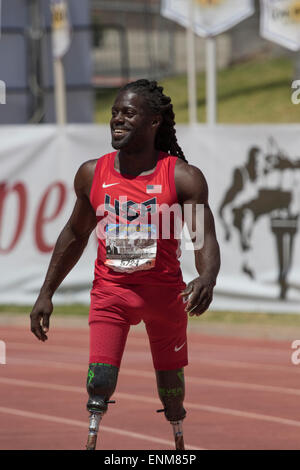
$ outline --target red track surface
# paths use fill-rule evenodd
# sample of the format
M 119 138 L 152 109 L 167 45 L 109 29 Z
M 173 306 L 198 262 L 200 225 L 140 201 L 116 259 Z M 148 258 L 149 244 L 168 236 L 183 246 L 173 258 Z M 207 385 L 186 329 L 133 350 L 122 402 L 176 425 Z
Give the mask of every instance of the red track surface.
M 192 449 L 300 449 L 300 368 L 291 363 L 291 343 L 287 341 L 272 341 L 209 336 L 194 332 L 189 332 L 189 366 L 185 368 L 186 382 L 186 397 L 185 406 L 188 412 L 184 425 L 186 447 Z M 52 328 L 48 342 L 43 344 L 37 341 L 27 328 L 11 327 L 1 327 L 0 339 L 5 341 L 7 346 L 7 364 L 0 367 L 0 449 L 83 449 L 87 438 L 88 414 L 85 409 L 87 398 L 85 387 L 88 358 L 88 330 Z M 161 407 L 157 394 L 155 380 L 147 338 L 143 330 L 133 328 L 129 335 L 121 367 L 117 389 L 113 397 L 117 403 L 109 406 L 109 410 L 102 422 L 98 448 L 107 450 L 136 449 L 173 449 L 172 428 L 162 415 L 154 411 Z

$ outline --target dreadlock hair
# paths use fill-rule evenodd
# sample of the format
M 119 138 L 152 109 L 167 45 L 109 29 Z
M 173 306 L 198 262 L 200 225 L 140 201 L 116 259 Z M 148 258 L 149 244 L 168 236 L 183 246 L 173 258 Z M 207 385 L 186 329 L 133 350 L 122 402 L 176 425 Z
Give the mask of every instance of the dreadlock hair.
M 144 97 L 151 111 L 155 114 L 160 114 L 162 117 L 162 121 L 157 132 L 155 142 L 155 146 L 157 150 L 161 150 L 171 155 L 176 156 L 187 162 L 187 161 L 183 152 L 177 141 L 175 125 L 175 115 L 173 110 L 173 106 L 171 102 L 171 98 L 163 94 L 163 87 L 158 85 L 156 81 L 150 81 L 145 79 L 141 79 L 134 82 L 129 83 L 120 89 L 120 93 L 129 90 Z

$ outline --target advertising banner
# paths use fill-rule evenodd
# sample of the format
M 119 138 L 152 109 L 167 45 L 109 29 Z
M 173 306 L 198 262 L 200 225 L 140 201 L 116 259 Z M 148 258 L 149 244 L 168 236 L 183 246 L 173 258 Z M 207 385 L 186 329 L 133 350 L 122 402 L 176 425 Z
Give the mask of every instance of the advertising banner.
M 218 126 L 214 129 L 200 126 L 177 126 L 178 140 L 189 162 L 200 168 L 206 177 L 209 188 L 209 203 L 214 215 L 218 240 L 220 245 L 222 264 L 212 307 L 217 309 L 300 313 L 300 125 Z M 1 127 L 0 172 L 0 303 L 33 303 L 42 284 L 56 239 L 71 213 L 75 199 L 73 180 L 79 166 L 85 161 L 111 152 L 109 126 L 67 126 L 64 130 L 48 125 L 40 127 Z M 54 301 L 64 303 L 89 302 L 89 291 L 91 287 L 97 243 L 96 234 L 92 234 L 88 245 L 81 259 L 65 280 L 55 296 Z M 182 249 L 181 263 L 185 282 L 192 280 L 197 274 L 194 263 L 193 251 Z
M 296 51 L 300 50 L 300 0 L 261 0 L 261 33 L 262 37 L 278 44 L 291 50 Z
M 202 37 L 215 36 L 229 29 L 254 13 L 254 6 L 252 0 L 192 0 L 193 4 L 194 20 L 193 24 L 195 33 Z M 161 7 L 161 15 L 186 27 L 190 26 L 189 11 L 189 0 L 162 0 Z

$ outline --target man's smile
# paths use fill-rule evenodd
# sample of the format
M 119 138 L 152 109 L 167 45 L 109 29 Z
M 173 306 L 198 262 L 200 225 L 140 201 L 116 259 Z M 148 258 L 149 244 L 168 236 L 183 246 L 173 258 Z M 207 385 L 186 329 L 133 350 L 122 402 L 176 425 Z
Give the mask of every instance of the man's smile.
M 125 129 L 116 128 L 118 129 L 113 129 L 112 131 L 113 137 L 123 137 L 128 134 L 129 130 Z

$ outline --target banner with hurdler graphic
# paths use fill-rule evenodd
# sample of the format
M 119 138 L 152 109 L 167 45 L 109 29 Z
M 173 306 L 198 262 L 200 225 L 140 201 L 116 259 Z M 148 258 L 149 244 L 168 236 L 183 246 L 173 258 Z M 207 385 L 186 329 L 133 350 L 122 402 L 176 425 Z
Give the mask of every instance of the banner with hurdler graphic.
M 193 0 L 194 6 L 194 29 L 195 33 L 202 37 L 214 36 L 223 32 L 229 29 L 254 13 L 254 7 L 253 0 Z M 185 27 L 190 25 L 188 0 L 162 0 L 161 7 L 161 15 L 174 21 Z
M 291 50 L 296 51 L 300 50 L 300 0 L 261 0 L 261 34 L 264 38 L 281 45 Z
M 209 202 L 215 218 L 217 235 L 221 250 L 222 265 L 212 308 L 234 310 L 284 312 L 300 312 L 300 125 L 218 126 L 214 129 L 201 125 L 192 127 L 177 126 L 178 139 L 189 162 L 197 166 L 203 171 L 209 186 Z M 64 129 L 46 125 L 41 127 L 26 126 L 0 128 L 0 277 L 0 303 L 30 303 L 34 302 L 43 281 L 56 239 L 71 213 L 75 198 L 73 180 L 79 166 L 85 161 L 96 157 L 111 151 L 109 127 L 94 126 L 68 126 Z M 107 246 L 107 264 L 112 264 L 115 269 L 120 268 L 126 253 L 128 274 L 134 267 L 151 269 L 157 250 L 155 237 L 147 238 L 153 228 L 149 225 L 129 233 L 121 227 L 112 226 L 108 227 Z M 89 302 L 89 291 L 91 287 L 97 243 L 96 234 L 92 234 L 87 248 L 82 258 L 65 280 L 55 297 L 55 302 Z M 185 283 L 198 275 L 194 266 L 193 251 L 189 251 L 183 240 L 181 262 Z M 115 183 L 108 178 L 104 181 L 106 186 Z M 153 191 L 150 181 L 144 188 Z M 123 235 L 116 237 L 117 231 Z

